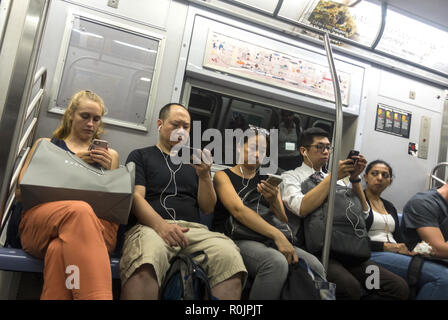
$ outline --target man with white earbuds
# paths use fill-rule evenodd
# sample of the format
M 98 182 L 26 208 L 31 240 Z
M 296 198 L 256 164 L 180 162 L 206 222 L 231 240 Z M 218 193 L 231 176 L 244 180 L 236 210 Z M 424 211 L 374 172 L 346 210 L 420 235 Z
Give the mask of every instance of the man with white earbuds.
M 312 213 L 324 203 L 329 194 L 331 173 L 327 174 L 321 170 L 328 163 L 330 154 L 333 148 L 330 142 L 328 132 L 320 128 L 314 127 L 303 131 L 300 137 L 300 152 L 303 157 L 303 164 L 294 170 L 287 171 L 282 174 L 283 181 L 280 187 L 283 202 L 292 213 L 303 218 Z M 374 291 L 367 290 L 368 294 L 363 298 L 376 299 L 406 299 L 408 294 L 407 285 L 404 279 L 379 266 L 373 261 L 369 259 L 360 263 L 353 264 L 330 255 L 327 273 L 327 280 L 336 283 L 336 299 L 361 299 L 367 278 L 369 274 L 365 272 L 369 266 L 377 266 L 380 273 L 379 289 Z M 351 159 L 339 160 L 337 170 L 338 184 L 346 185 L 341 179 L 349 177 L 353 190 L 361 202 L 365 216 L 368 217 L 369 209 L 361 184 L 359 176 L 366 166 L 367 161 L 361 154 Z M 322 179 L 320 183 L 305 194 L 302 193 L 301 184 L 315 172 L 319 172 Z
M 282 174 L 283 182 L 281 186 L 282 199 L 288 208 L 292 212 L 301 217 L 305 217 L 316 209 L 324 202 L 327 197 L 329 192 L 331 175 L 323 172 L 322 168 L 328 163 L 330 154 L 333 148 L 330 143 L 329 134 L 324 130 L 317 127 L 306 129 L 301 135 L 300 146 L 299 150 L 303 158 L 303 164 L 294 170 L 287 171 Z M 338 184 L 345 185 L 341 180 L 349 175 L 353 189 L 361 200 L 363 204 L 364 211 L 368 211 L 368 206 L 364 196 L 359 176 L 363 171 L 367 162 L 363 156 L 356 156 L 358 160 L 355 166 L 351 159 L 347 159 L 339 161 L 337 175 L 338 173 Z M 306 180 L 309 176 L 316 172 L 320 172 L 323 180 L 313 189 L 304 196 L 301 191 L 301 183 Z
M 134 162 L 136 166 L 134 201 L 123 248 L 123 254 L 120 265 L 122 288 L 121 299 L 157 299 L 162 284 L 169 267 L 171 258 L 179 253 L 190 254 L 203 250 L 209 258 L 201 264 L 208 276 L 212 295 L 220 299 L 240 299 L 247 272 L 238 248 L 231 239 L 220 233 L 209 231 L 207 227 L 200 223 L 200 210 L 206 214 L 213 212 L 217 199 L 210 173 L 211 164 L 203 162 L 196 164 L 174 163 L 171 158 L 177 145 L 184 142 L 189 136 L 191 119 L 188 110 L 180 104 L 170 103 L 161 108 L 157 122 L 159 134 L 157 145 L 131 151 L 126 162 Z M 199 255 L 194 260 L 203 261 L 203 255 Z

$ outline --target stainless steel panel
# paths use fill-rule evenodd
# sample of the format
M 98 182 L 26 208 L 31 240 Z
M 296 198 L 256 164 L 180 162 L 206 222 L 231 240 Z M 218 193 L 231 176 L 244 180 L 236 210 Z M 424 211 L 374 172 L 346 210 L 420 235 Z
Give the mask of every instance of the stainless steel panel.
M 0 2 L 0 49 L 2 46 L 5 32 L 7 23 L 9 19 L 10 10 L 11 6 L 12 0 L 4 0 Z
M 0 123 L 0 139 L 2 146 L 0 149 L 0 180 L 1 184 L 0 195 L 0 209 L 3 209 L 8 196 L 10 180 L 16 159 L 18 149 L 18 145 L 23 131 L 24 119 L 27 110 L 33 84 L 35 77 L 34 73 L 44 27 L 48 10 L 49 0 L 33 0 L 28 2 L 28 7 L 25 2 L 13 2 L 11 10 L 14 10 L 14 6 L 23 6 L 19 9 L 27 11 L 20 37 L 12 63 L 13 67 L 8 88 L 6 92 L 6 97 L 1 116 Z
M 444 103 L 444 106 L 442 116 L 441 138 L 440 140 L 438 160 L 439 163 L 448 161 L 447 160 L 448 150 L 448 95 L 446 95 Z M 437 177 L 441 179 L 446 181 L 447 178 L 446 173 L 445 167 L 444 167 L 437 171 Z M 445 93 L 448 93 L 448 90 L 446 90 Z

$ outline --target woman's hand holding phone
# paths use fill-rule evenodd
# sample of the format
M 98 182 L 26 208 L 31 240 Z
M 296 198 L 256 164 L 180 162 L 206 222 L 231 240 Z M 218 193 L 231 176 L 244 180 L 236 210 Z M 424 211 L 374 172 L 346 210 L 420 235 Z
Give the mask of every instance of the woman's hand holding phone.
M 279 187 L 273 185 L 269 183 L 265 180 L 261 180 L 259 184 L 257 186 L 257 191 L 262 194 L 268 203 L 270 203 L 276 199 L 278 195 L 279 191 Z
M 110 170 L 112 165 L 112 157 L 108 149 L 100 148 L 95 148 L 90 151 L 90 156 L 93 161 L 93 162 L 98 163 L 106 170 Z
M 86 157 L 87 161 L 85 162 L 92 164 L 97 163 L 101 165 L 105 170 L 110 170 L 112 166 L 112 156 L 109 151 L 109 144 L 106 140 L 94 139 L 89 147 L 89 155 L 90 159 Z
M 92 165 L 96 163 L 100 164 L 105 170 L 110 170 L 112 166 L 112 156 L 110 153 L 108 148 L 103 148 L 102 146 L 94 145 L 93 142 L 87 151 L 79 152 L 75 154 L 78 157 L 85 162 Z
M 80 158 L 80 159 L 89 164 L 94 164 L 95 162 L 91 157 L 90 151 L 86 151 L 82 152 L 79 152 L 74 155 Z

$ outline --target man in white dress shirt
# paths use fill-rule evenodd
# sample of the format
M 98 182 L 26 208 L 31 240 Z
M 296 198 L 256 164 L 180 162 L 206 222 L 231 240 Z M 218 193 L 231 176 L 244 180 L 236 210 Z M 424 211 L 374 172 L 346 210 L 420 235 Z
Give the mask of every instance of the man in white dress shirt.
M 302 165 L 293 170 L 287 171 L 282 174 L 283 181 L 280 187 L 283 202 L 293 214 L 303 218 L 310 214 L 322 205 L 328 197 L 330 186 L 331 174 L 323 173 L 322 168 L 327 165 L 332 148 L 330 142 L 328 132 L 320 128 L 314 127 L 301 132 L 299 153 L 304 157 Z M 402 278 L 395 275 L 378 265 L 370 259 L 356 264 L 334 259 L 330 254 L 330 258 L 327 273 L 327 280 L 336 283 L 336 299 L 359 299 L 364 296 L 362 288 L 366 289 L 365 283 L 369 275 L 366 271 L 367 267 L 371 265 L 377 266 L 380 272 L 380 288 L 376 290 L 368 290 L 368 297 L 374 299 L 406 299 L 409 292 L 406 282 Z M 363 211 L 368 214 L 369 208 L 361 185 L 359 175 L 364 171 L 367 161 L 361 154 L 350 159 L 340 160 L 337 167 L 338 184 L 346 185 L 341 179 L 348 177 L 354 191 L 361 201 Z M 302 193 L 301 186 L 302 182 L 316 172 L 321 172 L 322 181 L 315 187 L 305 194 Z
M 305 217 L 323 204 L 329 194 L 331 174 L 324 173 L 322 169 L 328 162 L 332 148 L 329 139 L 329 134 L 321 128 L 314 127 L 306 130 L 302 133 L 299 151 L 303 158 L 303 162 L 301 166 L 293 170 L 287 171 L 282 174 L 283 183 L 280 185 L 281 189 L 282 199 L 289 210 L 301 217 Z M 354 190 L 362 202 L 364 212 L 369 210 L 360 182 L 359 174 L 363 172 L 367 162 L 362 155 L 357 155 L 355 162 L 351 159 L 347 159 L 339 161 L 338 166 L 338 184 L 345 185 L 342 179 L 348 176 Z M 301 189 L 301 183 L 315 172 L 321 172 L 323 179 L 317 186 L 304 195 Z

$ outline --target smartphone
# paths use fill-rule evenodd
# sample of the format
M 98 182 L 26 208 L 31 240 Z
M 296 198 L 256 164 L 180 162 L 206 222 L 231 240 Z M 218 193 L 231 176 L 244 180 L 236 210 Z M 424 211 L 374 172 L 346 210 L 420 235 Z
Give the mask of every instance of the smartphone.
M 357 156 L 359 155 L 359 151 L 355 150 L 351 150 L 348 155 L 347 158 L 347 159 L 351 159 L 355 161 L 356 161 L 356 159 L 352 157 Z
M 353 160 L 355 165 L 356 165 L 358 159 L 354 158 L 354 156 L 358 156 L 359 155 L 359 151 L 355 150 L 351 150 L 348 155 L 347 158 L 347 159 L 351 159 Z
M 208 164 L 212 164 L 212 161 L 211 156 L 207 156 L 207 153 L 200 149 L 191 147 L 186 145 L 184 145 L 183 147 L 182 145 L 183 153 L 187 148 L 189 153 L 189 158 L 190 164 L 200 164 L 200 162 L 202 162 Z
M 106 151 L 109 147 L 109 143 L 106 140 L 94 139 L 89 147 L 89 150 L 96 149 L 106 149 Z
M 282 179 L 279 175 L 269 174 L 267 179 L 266 182 L 274 186 L 278 186 L 282 181 Z
M 199 164 L 198 161 L 203 162 L 202 155 L 202 150 L 200 149 L 189 147 L 190 149 L 190 159 L 191 163 L 195 164 Z

